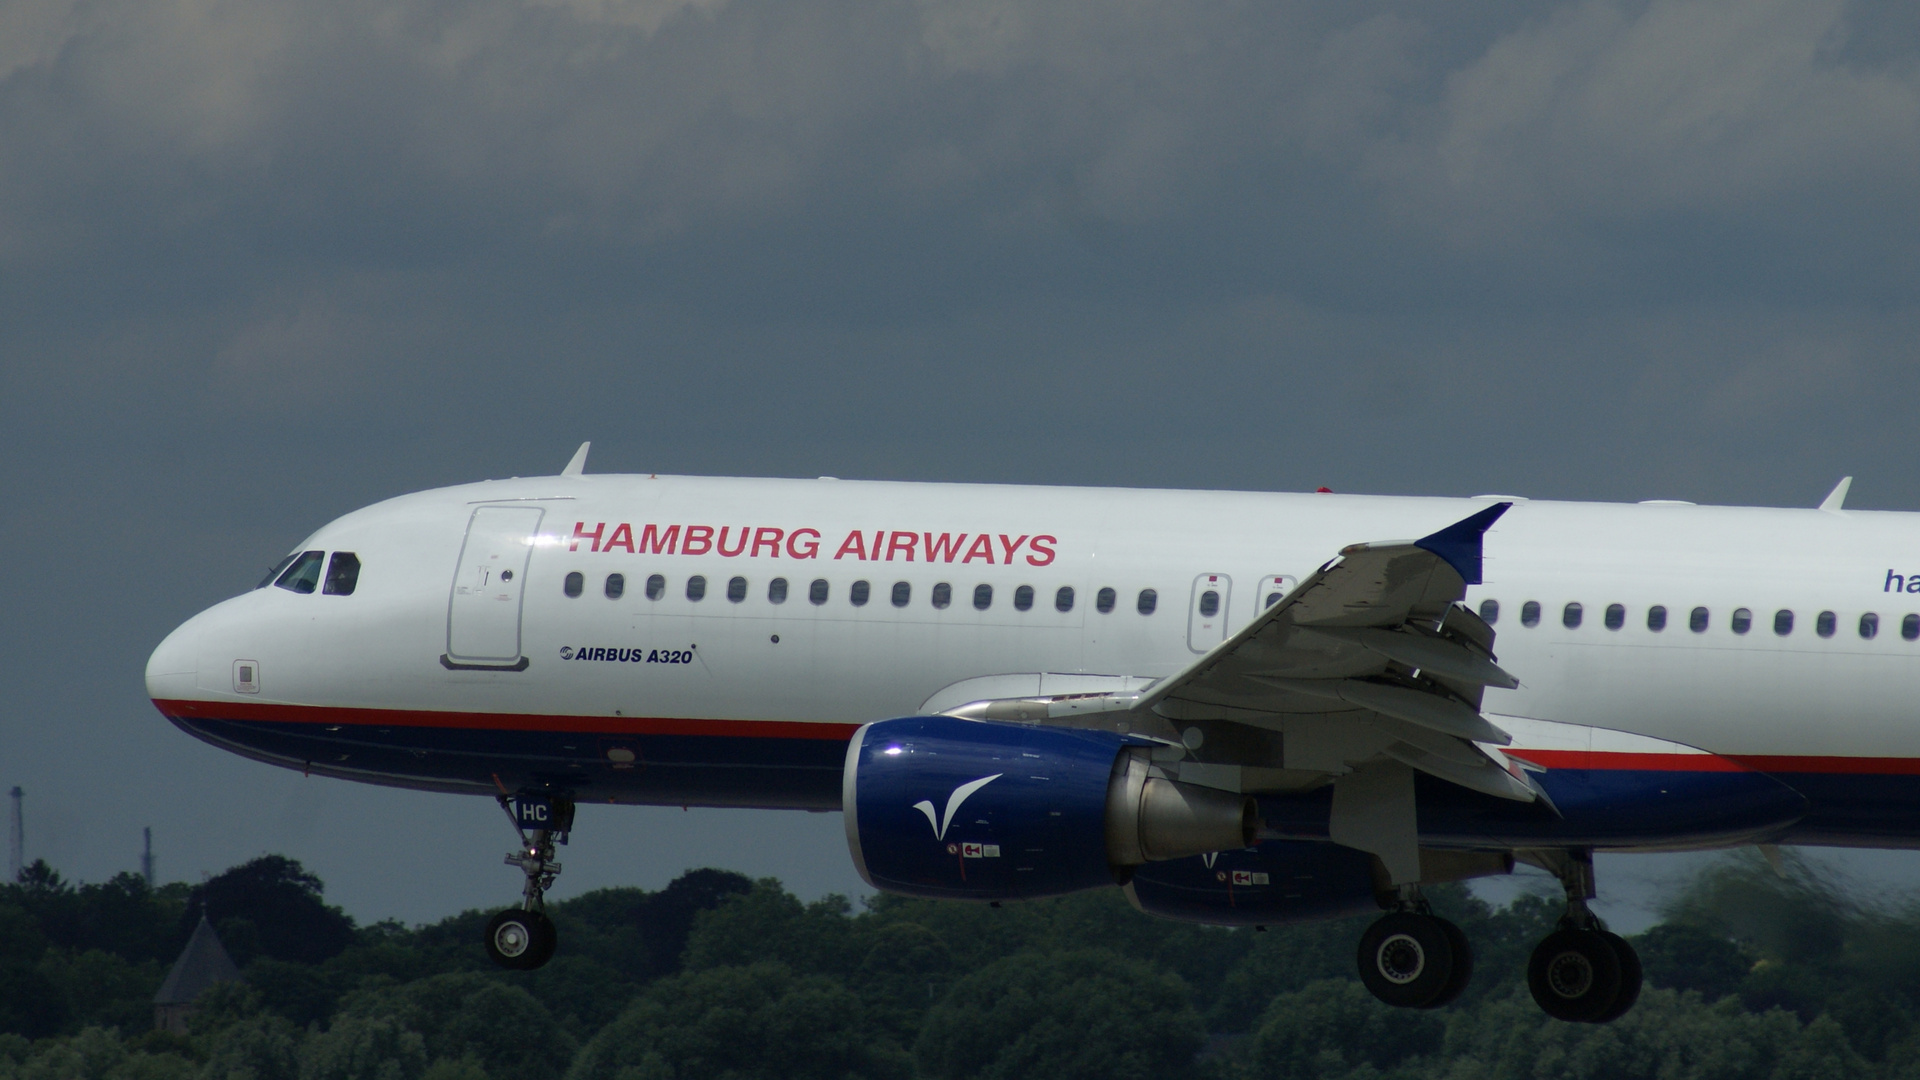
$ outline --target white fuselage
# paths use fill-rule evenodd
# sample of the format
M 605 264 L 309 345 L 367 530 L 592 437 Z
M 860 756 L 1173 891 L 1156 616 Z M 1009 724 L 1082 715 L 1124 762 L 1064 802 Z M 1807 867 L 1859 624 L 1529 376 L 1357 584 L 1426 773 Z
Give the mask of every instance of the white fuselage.
M 612 759 L 624 779 L 684 765 L 711 771 L 711 797 L 690 771 L 658 791 L 637 782 L 614 800 L 812 806 L 823 800 L 777 784 L 757 798 L 753 780 L 778 757 L 746 752 L 747 771 L 724 779 L 736 757 L 658 740 L 844 740 L 856 724 L 987 698 L 1140 684 L 1175 672 L 1254 616 L 1274 591 L 1307 576 L 1349 544 L 1425 536 L 1487 504 L 1482 500 L 1217 492 L 593 475 L 484 482 L 404 496 L 347 515 L 317 531 L 301 549 L 354 552 L 362 568 L 351 596 L 260 588 L 196 615 L 155 651 L 147 674 L 150 695 L 175 719 L 269 724 L 278 739 L 306 724 L 318 732 L 356 725 L 369 736 L 338 756 L 196 728 L 196 733 L 275 762 L 374 781 L 458 790 L 505 789 L 498 768 L 396 766 L 459 756 L 458 733 L 475 732 L 497 764 L 522 752 L 512 740 L 565 730 L 589 733 L 559 749 L 526 743 L 533 774 L 584 776 Z M 1920 610 L 1920 514 L 1520 501 L 1485 536 L 1484 583 L 1469 590 L 1468 606 L 1498 601 L 1496 653 L 1521 687 L 1487 692 L 1487 713 L 1578 728 L 1596 751 L 1613 731 L 1683 745 L 1782 774 L 1877 778 L 1888 821 L 1858 837 L 1827 827 L 1824 842 L 1895 842 L 1920 837 L 1920 820 L 1899 820 L 1920 754 L 1920 642 L 1902 635 L 1903 618 Z M 467 541 L 477 507 L 538 510 L 537 539 L 513 583 L 486 607 Z M 460 621 L 476 611 L 498 641 L 512 608 L 513 653 L 463 662 Z M 441 741 L 410 746 L 390 733 L 416 724 Z M 1203 592 L 1220 593 L 1225 610 L 1209 618 L 1199 607 Z M 1515 753 L 1524 753 L 1531 728 L 1515 721 Z M 1665 629 L 1649 629 L 1648 611 L 1665 607 Z M 1751 629 L 1735 633 L 1735 610 L 1751 611 Z M 1541 606 L 1536 626 L 1522 624 L 1528 601 Z M 1581 604 L 1580 625 L 1566 626 L 1567 604 Z M 1792 612 L 1790 633 L 1774 632 L 1780 611 Z M 1707 610 L 1705 630 L 1689 628 L 1694 608 Z M 1874 637 L 1859 632 L 1866 613 L 1878 615 Z M 775 578 L 787 582 L 784 603 L 769 596 Z M 607 596 L 610 574 L 624 578 L 618 599 Z M 691 579 L 704 578 L 704 597 L 688 598 Z

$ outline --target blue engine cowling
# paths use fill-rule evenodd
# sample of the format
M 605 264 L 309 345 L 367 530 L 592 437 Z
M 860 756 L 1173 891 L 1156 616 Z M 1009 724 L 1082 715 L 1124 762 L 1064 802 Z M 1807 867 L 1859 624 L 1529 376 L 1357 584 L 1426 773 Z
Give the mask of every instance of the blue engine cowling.
M 1269 840 L 1252 847 L 1147 864 L 1135 869 L 1125 891 L 1134 906 L 1149 914 L 1182 921 L 1234 926 L 1283 924 L 1379 911 L 1372 855 L 1350 848 L 1324 842 Z
M 880 890 L 928 898 L 989 900 L 1038 898 L 1113 884 L 1140 863 L 1250 844 L 1257 821 L 1254 800 L 1230 793 L 1193 787 L 1150 776 L 1146 741 L 1112 733 L 930 715 L 877 722 L 862 727 L 851 741 L 843 777 L 843 807 L 851 856 L 863 879 Z

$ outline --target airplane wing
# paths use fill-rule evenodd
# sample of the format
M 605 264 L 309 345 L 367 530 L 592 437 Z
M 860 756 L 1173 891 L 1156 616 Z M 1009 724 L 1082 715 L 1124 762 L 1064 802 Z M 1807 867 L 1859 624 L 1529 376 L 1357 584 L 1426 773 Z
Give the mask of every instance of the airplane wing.
M 1493 629 L 1462 603 L 1467 585 L 1480 583 L 1483 532 L 1512 505 L 1503 501 L 1420 540 L 1351 545 L 1249 625 L 1181 671 L 1147 688 L 1134 706 L 1174 722 L 1231 721 L 1282 734 L 1281 768 L 1337 776 L 1382 756 L 1447 781 L 1502 798 L 1532 802 L 1539 790 L 1498 748 L 1511 740 L 1479 712 L 1485 686 L 1513 688 L 1519 683 L 1493 661 Z
M 1483 533 L 1513 504 L 1502 501 L 1420 540 L 1351 545 L 1237 633 L 1181 671 L 1135 691 L 1076 693 L 978 700 L 945 710 L 951 715 L 1115 730 L 1162 741 L 1168 752 L 1155 755 L 1184 781 L 1239 790 L 1300 790 L 1351 774 L 1368 763 L 1393 762 L 1496 797 L 1529 802 L 1545 797 L 1536 783 L 1497 748 L 1511 739 L 1479 713 L 1485 686 L 1515 687 L 1519 683 L 1493 661 L 1493 629 L 1461 602 L 1467 585 L 1480 583 Z

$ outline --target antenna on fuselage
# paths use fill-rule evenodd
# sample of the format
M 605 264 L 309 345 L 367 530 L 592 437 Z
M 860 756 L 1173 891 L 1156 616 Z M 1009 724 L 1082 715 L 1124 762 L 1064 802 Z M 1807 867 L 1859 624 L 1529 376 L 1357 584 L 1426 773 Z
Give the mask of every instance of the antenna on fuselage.
M 565 477 L 577 477 L 583 474 L 591 444 L 590 440 L 582 443 L 567 465 L 563 469 L 559 475 Z
M 1829 512 L 1840 512 L 1843 508 L 1844 501 L 1849 491 L 1852 477 L 1845 475 L 1817 508 Z

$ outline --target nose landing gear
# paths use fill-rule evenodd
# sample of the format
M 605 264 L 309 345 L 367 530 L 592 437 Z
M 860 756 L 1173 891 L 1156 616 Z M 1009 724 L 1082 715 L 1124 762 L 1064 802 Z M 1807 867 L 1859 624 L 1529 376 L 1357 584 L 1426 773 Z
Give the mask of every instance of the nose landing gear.
M 565 844 L 575 810 L 572 801 L 562 798 L 499 796 L 498 801 L 511 820 L 520 839 L 519 847 L 505 857 L 505 864 L 519 867 L 526 877 L 521 906 L 501 911 L 488 922 L 484 941 L 489 956 L 498 967 L 529 971 L 543 966 L 552 956 L 557 946 L 557 934 L 544 909 L 544 895 L 563 867 L 554 860 L 556 843 Z

